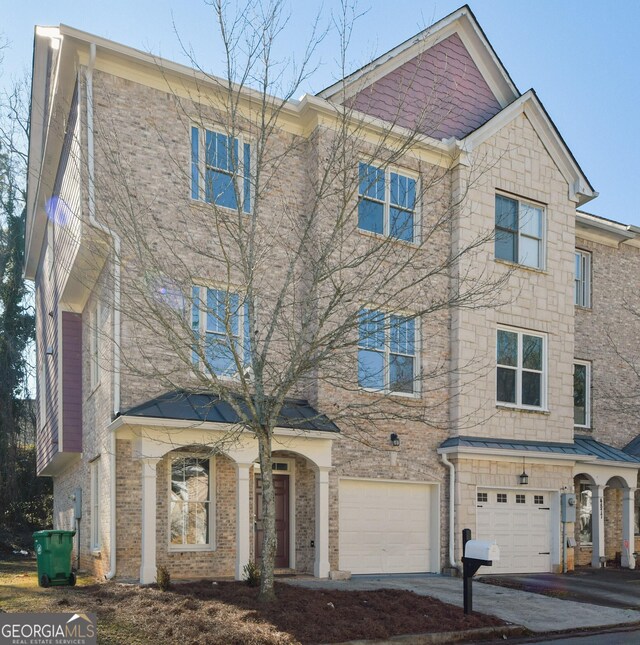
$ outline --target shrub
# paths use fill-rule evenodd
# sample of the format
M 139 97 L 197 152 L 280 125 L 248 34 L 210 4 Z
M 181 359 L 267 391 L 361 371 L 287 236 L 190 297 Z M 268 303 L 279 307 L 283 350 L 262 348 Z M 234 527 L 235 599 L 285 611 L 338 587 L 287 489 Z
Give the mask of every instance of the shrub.
M 170 574 L 166 566 L 158 566 L 157 569 L 156 581 L 159 589 L 164 592 L 168 591 L 171 585 Z
M 258 567 L 254 561 L 249 561 L 243 568 L 243 579 L 248 586 L 253 587 L 257 587 L 260 582 L 260 571 Z

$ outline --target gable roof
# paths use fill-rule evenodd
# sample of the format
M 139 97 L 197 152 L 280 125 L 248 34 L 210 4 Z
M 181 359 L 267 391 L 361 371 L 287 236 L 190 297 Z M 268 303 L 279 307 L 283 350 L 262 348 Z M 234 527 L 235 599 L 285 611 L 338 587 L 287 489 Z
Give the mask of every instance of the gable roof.
M 522 113 L 526 115 L 550 156 L 552 157 L 569 186 L 569 197 L 581 205 L 597 197 L 597 193 L 585 174 L 534 90 L 530 89 L 492 118 L 462 140 L 460 147 L 467 152 L 472 152 L 474 148 L 488 139 Z
M 412 59 L 454 34 L 458 35 L 501 107 L 505 107 L 518 97 L 520 93 L 486 36 L 469 6 L 465 5 L 387 52 L 361 68 L 318 93 L 321 98 L 342 102 L 347 100 L 367 86 L 398 68 Z
M 173 390 L 165 393 L 122 412 L 120 416 L 193 421 L 203 423 L 241 424 L 242 420 L 232 405 L 215 394 L 193 392 L 182 390 Z M 285 399 L 277 423 L 277 427 L 308 431 L 339 432 L 339 428 L 324 415 L 315 410 L 305 399 Z M 235 404 L 242 409 L 246 409 L 246 404 L 239 396 Z

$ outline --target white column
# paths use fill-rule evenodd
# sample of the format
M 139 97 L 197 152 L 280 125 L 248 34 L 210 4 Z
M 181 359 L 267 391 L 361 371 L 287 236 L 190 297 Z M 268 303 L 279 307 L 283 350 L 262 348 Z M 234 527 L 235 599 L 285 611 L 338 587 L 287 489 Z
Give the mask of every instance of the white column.
M 235 577 L 237 581 L 243 579 L 243 569 L 250 559 L 250 541 L 252 533 L 250 522 L 250 469 L 253 463 L 235 463 L 236 473 L 236 560 Z
M 330 467 L 319 467 L 316 471 L 315 500 L 315 549 L 314 576 L 321 578 L 326 578 L 329 574 L 329 476 Z
M 157 505 L 156 488 L 156 466 L 159 460 L 158 458 L 144 458 L 140 460 L 142 468 L 142 528 L 141 551 L 140 583 L 145 584 L 153 583 L 156 579 L 156 509 Z
M 634 518 L 635 496 L 635 489 L 631 488 L 623 488 L 622 513 L 622 526 L 621 565 L 626 568 L 635 569 L 635 558 L 633 554 L 635 550 L 634 533 Z
M 604 486 L 600 485 L 591 486 L 592 496 L 592 567 L 598 568 L 602 566 L 601 560 L 605 555 L 604 507 Z

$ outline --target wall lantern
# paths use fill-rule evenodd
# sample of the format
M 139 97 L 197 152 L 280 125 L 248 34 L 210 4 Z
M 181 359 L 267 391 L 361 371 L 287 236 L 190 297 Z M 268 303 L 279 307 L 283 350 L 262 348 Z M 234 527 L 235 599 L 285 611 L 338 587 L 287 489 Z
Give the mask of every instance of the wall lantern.
M 399 447 L 400 445 L 400 439 L 397 433 L 391 433 L 390 438 L 390 440 L 391 444 L 395 447 Z
M 527 472 L 526 474 L 525 465 L 525 459 L 523 456 L 523 471 L 521 475 L 519 477 L 519 484 L 522 485 L 528 485 L 529 482 L 529 478 Z

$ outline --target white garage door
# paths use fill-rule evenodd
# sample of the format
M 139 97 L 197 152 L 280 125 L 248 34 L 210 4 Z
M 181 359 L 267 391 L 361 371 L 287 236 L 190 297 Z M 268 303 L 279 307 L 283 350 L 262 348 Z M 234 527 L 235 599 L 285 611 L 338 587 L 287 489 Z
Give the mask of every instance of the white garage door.
M 430 535 L 431 498 L 433 485 L 403 482 L 383 482 L 371 480 L 340 480 L 339 535 L 340 569 L 357 574 L 372 573 L 398 573 L 427 572 L 432 570 Z
M 549 491 L 477 489 L 477 539 L 496 540 L 500 548 L 500 560 L 491 567 L 481 569 L 481 573 L 512 573 L 545 572 L 551 571 L 551 520 Z

